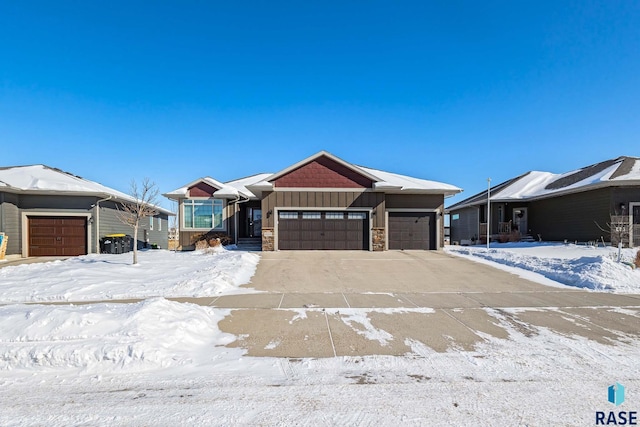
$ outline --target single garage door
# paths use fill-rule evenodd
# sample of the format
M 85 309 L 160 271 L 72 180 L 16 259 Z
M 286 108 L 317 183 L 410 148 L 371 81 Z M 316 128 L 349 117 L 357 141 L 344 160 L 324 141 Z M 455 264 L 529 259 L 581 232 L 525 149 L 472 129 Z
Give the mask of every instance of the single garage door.
M 29 236 L 28 240 L 29 248 L 28 250 L 29 256 L 74 256 L 87 254 L 87 221 L 85 217 L 28 217 L 28 222 Z
M 278 221 L 278 248 L 282 250 L 369 250 L 368 212 L 327 212 L 317 211 L 313 212 L 307 211 L 300 212 L 290 211 L 280 211 Z
M 435 238 L 435 213 L 395 212 L 389 212 L 388 234 L 389 238 L 389 249 L 423 250 L 436 249 Z

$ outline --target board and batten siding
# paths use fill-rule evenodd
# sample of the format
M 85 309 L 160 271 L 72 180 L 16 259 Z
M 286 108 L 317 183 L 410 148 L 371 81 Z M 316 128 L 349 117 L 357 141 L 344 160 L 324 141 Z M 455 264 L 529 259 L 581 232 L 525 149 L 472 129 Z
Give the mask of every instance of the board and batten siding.
M 599 228 L 597 224 L 606 230 L 606 225 L 610 220 L 612 199 L 610 188 L 594 190 L 571 194 L 530 202 L 528 214 L 528 226 L 534 236 L 540 233 L 542 239 L 548 241 L 586 241 L 599 240 L 601 236 L 608 240 L 608 235 Z
M 6 255 L 12 255 L 21 254 L 21 247 L 22 234 L 20 224 L 20 214 L 18 206 L 19 202 L 19 196 L 11 193 L 0 193 L 0 209 L 1 213 L 0 226 L 0 231 L 4 232 L 8 238 Z
M 384 227 L 385 197 L 384 193 L 365 191 L 274 191 L 267 193 L 263 193 L 262 207 L 263 217 L 263 227 L 271 228 L 275 225 L 274 217 L 275 209 L 296 208 L 341 209 L 350 209 L 363 208 L 366 210 L 373 208 L 373 227 Z
M 437 211 L 433 219 L 437 222 L 433 226 L 436 233 L 434 239 L 437 248 L 444 247 L 444 241 L 445 227 L 440 214 L 444 212 L 444 195 L 440 194 L 386 194 L 385 199 L 386 209 L 394 209 L 398 210 L 405 209 L 413 211 L 423 209 L 430 211 Z
M 459 243 L 463 240 L 471 240 L 473 237 L 478 238 L 479 228 L 479 212 L 478 207 L 474 206 L 456 210 L 451 212 L 450 223 L 450 238 L 452 243 L 456 242 Z M 458 219 L 454 219 L 454 215 L 458 215 Z

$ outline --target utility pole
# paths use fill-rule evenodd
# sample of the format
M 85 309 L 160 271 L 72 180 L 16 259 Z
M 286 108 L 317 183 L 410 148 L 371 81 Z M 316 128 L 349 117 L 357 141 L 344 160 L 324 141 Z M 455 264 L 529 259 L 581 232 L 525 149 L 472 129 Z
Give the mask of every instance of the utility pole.
M 491 219 L 490 198 L 490 188 L 491 178 L 487 178 L 488 183 L 487 204 L 487 228 L 486 226 L 487 232 L 487 250 L 489 249 L 490 245 L 490 225 Z

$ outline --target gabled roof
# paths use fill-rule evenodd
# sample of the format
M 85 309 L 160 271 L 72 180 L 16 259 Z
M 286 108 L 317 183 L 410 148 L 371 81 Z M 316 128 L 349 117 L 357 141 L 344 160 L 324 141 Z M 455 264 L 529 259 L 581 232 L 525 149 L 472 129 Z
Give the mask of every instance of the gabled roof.
M 374 182 L 380 181 L 379 178 L 350 163 L 349 163 L 326 151 L 321 151 L 313 155 L 304 159 L 299 162 L 284 169 L 267 178 L 266 181 L 271 182 L 321 157 L 326 157 L 368 179 Z
M 249 198 L 258 198 L 255 194 L 246 187 L 262 181 L 273 175 L 270 173 L 261 173 L 258 174 L 228 182 L 225 184 L 235 188 L 243 195 Z
M 531 171 L 512 179 L 491 188 L 491 202 L 524 201 L 542 199 L 567 194 L 585 191 L 608 186 L 640 185 L 640 158 L 634 157 L 622 156 L 615 159 L 608 160 L 576 170 L 561 174 L 556 174 L 548 172 Z M 452 210 L 479 205 L 486 204 L 487 196 L 487 191 L 483 191 L 451 206 L 446 210 Z
M 218 190 L 212 194 L 217 198 L 235 199 L 239 197 L 246 198 L 257 198 L 247 187 L 247 186 L 273 175 L 269 173 L 263 173 L 223 183 L 210 177 L 205 177 L 197 179 L 186 185 L 163 195 L 171 199 L 175 199 L 187 197 L 190 188 L 200 183 L 204 183 Z
M 373 189 L 393 193 L 423 193 L 444 194 L 448 196 L 456 194 L 463 190 L 453 185 L 411 177 L 355 165 L 347 162 L 325 151 L 321 151 L 313 155 L 268 177 L 247 186 L 254 192 L 258 193 L 262 191 L 273 191 L 273 181 L 323 156 L 328 158 L 373 181 Z
M 118 200 L 131 202 L 136 200 L 129 195 L 98 183 L 46 165 L 39 164 L 26 166 L 0 167 L 0 189 L 5 192 L 20 194 L 47 195 L 61 195 L 106 197 L 110 196 Z M 171 212 L 158 206 L 153 206 L 162 213 L 171 214 Z

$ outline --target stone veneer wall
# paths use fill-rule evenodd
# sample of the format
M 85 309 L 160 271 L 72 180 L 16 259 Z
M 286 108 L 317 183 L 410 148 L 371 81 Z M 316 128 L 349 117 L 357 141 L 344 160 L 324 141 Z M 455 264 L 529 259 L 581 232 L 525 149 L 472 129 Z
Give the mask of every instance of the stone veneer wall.
M 385 228 L 381 227 L 375 227 L 372 229 L 373 237 L 373 251 L 384 251 L 386 248 L 385 232 Z
M 272 228 L 264 228 L 263 226 L 262 231 L 262 251 L 273 251 L 275 250 L 274 241 L 274 229 Z

